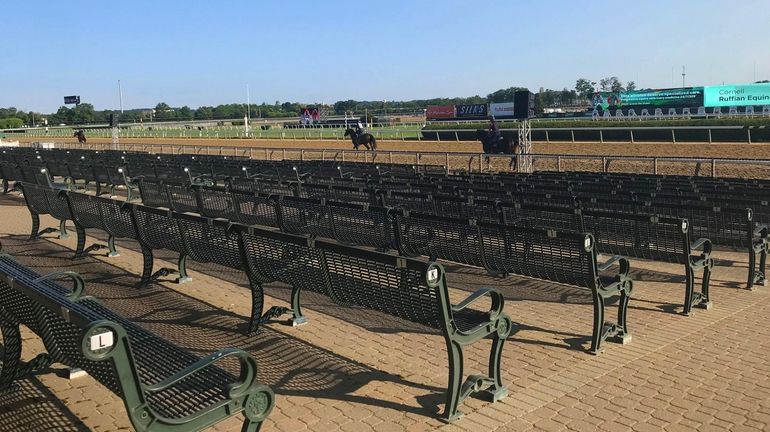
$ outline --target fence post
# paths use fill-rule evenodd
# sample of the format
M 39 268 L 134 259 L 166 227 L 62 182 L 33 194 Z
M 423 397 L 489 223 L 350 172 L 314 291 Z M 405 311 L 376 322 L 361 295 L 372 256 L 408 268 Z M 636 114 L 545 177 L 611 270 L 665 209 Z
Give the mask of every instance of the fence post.
M 325 149 L 322 149 L 322 161 L 325 161 Z
M 751 144 L 751 134 L 750 132 L 751 128 L 750 126 L 746 128 L 747 134 L 748 145 L 749 144 Z
M 712 159 L 711 168 L 711 174 L 712 178 L 716 177 L 716 159 Z
M 393 165 L 393 161 L 392 156 L 393 156 L 392 152 L 389 152 L 389 164 Z
M 457 142 L 459 142 L 459 138 L 458 133 L 456 130 L 454 131 L 455 137 Z
M 630 133 L 630 137 L 632 145 L 634 142 L 634 138 L 633 129 L 629 129 Z
M 449 152 L 445 153 L 445 168 L 446 174 L 448 177 L 449 173 Z
M 654 158 L 653 162 L 654 168 L 654 174 L 657 175 L 658 173 L 658 158 Z
M 712 142 L 712 136 L 711 129 L 708 129 L 708 139 L 710 145 Z
M 604 143 L 603 138 L 603 132 L 600 128 L 599 132 L 600 134 L 600 142 L 603 143 Z
M 671 130 L 672 138 L 672 144 L 675 144 L 676 143 L 675 138 L 675 129 L 672 128 Z
M 603 171 L 605 174 L 607 171 L 607 159 L 606 157 L 602 157 Z
M 550 142 L 549 138 L 549 134 L 547 128 L 545 131 L 546 142 L 548 143 Z
M 557 172 L 561 172 L 561 155 L 557 156 Z
M 571 134 L 572 143 L 575 143 L 574 130 L 575 129 L 572 129 L 570 130 Z
M 284 149 L 286 148 L 282 149 L 282 160 L 286 160 L 286 149 Z
M 300 149 L 300 161 L 304 162 L 304 149 Z

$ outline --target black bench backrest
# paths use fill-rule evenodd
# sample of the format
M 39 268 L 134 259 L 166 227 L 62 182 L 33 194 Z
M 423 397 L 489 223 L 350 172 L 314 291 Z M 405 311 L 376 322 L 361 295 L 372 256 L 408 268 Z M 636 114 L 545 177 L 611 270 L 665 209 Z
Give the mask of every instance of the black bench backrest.
M 195 191 L 190 185 L 182 184 L 166 183 L 165 187 L 169 202 L 173 210 L 177 212 L 186 212 L 195 213 L 199 212 L 198 203 Z
M 107 231 L 104 224 L 99 203 L 94 196 L 88 195 L 82 193 L 61 191 L 60 194 L 65 196 L 69 204 L 73 219 L 76 224 L 83 228 L 93 228 Z
M 182 254 L 186 252 L 182 239 L 181 230 L 178 222 L 170 217 L 173 211 L 135 204 L 125 204 L 132 212 L 136 231 L 138 233 L 140 242 L 151 249 L 166 249 Z
M 404 255 L 413 257 L 422 255 L 432 257 L 438 257 L 448 260 L 486 268 L 482 241 L 476 221 L 472 219 L 455 218 L 408 211 L 395 211 L 399 250 Z
M 222 218 L 234 221 L 238 221 L 237 202 L 230 192 L 221 187 L 196 187 L 198 205 L 201 215 L 213 218 Z
M 392 249 L 396 247 L 393 232 L 393 217 L 389 208 L 368 205 L 368 204 L 327 201 L 326 207 L 331 217 L 333 232 L 333 238 L 344 243 L 376 247 L 382 249 Z
M 171 205 L 168 200 L 168 196 L 165 190 L 165 184 L 163 181 L 144 178 L 139 178 L 139 189 L 141 198 L 144 205 L 152 207 L 158 207 L 171 208 Z
M 214 219 L 183 213 L 173 212 L 172 217 L 179 225 L 186 254 L 192 259 L 199 262 L 211 262 L 237 269 L 243 268 L 239 244 L 237 236 L 229 233 L 229 221 L 222 219 Z
M 306 236 L 300 236 L 257 227 L 240 224 L 233 224 L 230 229 L 239 236 L 241 243 L 242 258 L 247 267 L 247 272 L 259 282 L 263 283 L 275 281 L 280 281 L 307 290 L 321 293 L 327 296 L 331 296 L 325 276 L 323 258 L 317 249 L 312 248 L 313 240 Z
M 331 215 L 325 204 L 325 199 L 309 198 L 303 198 L 288 196 L 282 196 L 278 202 L 278 208 L 280 212 L 280 226 L 283 231 L 296 234 L 310 234 L 322 237 L 334 238 L 334 230 Z
M 568 208 L 556 206 L 512 203 L 500 203 L 498 208 L 502 215 L 504 223 L 516 225 L 565 231 L 584 232 L 589 230 L 584 229 L 580 211 L 574 208 Z
M 60 189 L 53 189 L 47 186 L 37 186 L 37 191 L 45 195 L 50 211 L 50 215 L 59 220 L 74 220 L 67 200 L 65 196 L 60 194 Z
M 28 208 L 33 212 L 37 214 L 50 214 L 51 210 L 46 196 L 43 192 L 43 187 L 30 183 L 22 183 L 21 185 Z
M 247 225 L 260 225 L 274 227 L 279 227 L 279 216 L 276 203 L 277 197 L 265 194 L 257 193 L 245 193 L 231 191 L 230 194 L 234 201 L 237 218 L 234 220 Z
M 106 197 L 94 197 L 93 199 L 98 203 L 100 210 L 105 231 L 109 234 L 117 238 L 126 238 L 138 240 L 139 237 L 133 222 L 130 209 L 124 202 Z
M 439 291 L 443 287 L 443 269 L 436 264 L 344 246 L 333 242 L 317 240 L 314 247 L 322 251 L 334 300 L 346 304 L 363 307 L 440 329 L 445 327 L 444 317 L 451 317 L 451 312 L 442 309 L 442 296 Z M 430 276 L 432 283 L 427 283 Z
M 602 253 L 648 259 L 667 262 L 686 264 L 688 260 L 690 249 L 690 223 L 685 219 L 642 214 L 619 214 L 615 212 L 595 210 L 583 210 L 583 219 L 587 233 L 591 232 L 596 240 L 596 249 Z
M 648 205 L 647 210 L 650 213 L 682 218 L 686 218 L 692 226 L 692 235 L 696 238 L 703 237 L 708 238 L 716 245 L 746 248 L 751 248 L 754 235 L 753 211 L 749 209 L 740 209 L 716 207 L 707 204 L 699 205 L 692 203 L 688 205 L 663 204 L 653 203 Z
M 498 224 L 479 223 L 487 265 L 490 270 L 539 278 L 593 289 L 597 289 L 597 262 L 594 239 L 592 235 L 584 233 L 564 232 L 535 228 Z

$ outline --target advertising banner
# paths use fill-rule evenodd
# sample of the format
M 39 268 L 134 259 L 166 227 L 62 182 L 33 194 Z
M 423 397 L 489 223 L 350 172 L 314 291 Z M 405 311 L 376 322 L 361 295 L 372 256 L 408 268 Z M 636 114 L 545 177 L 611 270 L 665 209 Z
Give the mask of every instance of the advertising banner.
M 750 105 L 770 105 L 770 83 L 763 83 L 761 84 L 729 85 L 717 86 L 708 86 L 704 88 L 704 107 L 710 107 L 748 106 Z
M 80 96 L 72 95 L 74 96 L 64 96 L 64 104 L 80 104 Z
M 505 102 L 503 103 L 490 103 L 490 114 L 496 118 L 512 118 L 514 114 L 514 102 Z
M 482 117 L 487 117 L 487 104 L 486 103 L 482 104 L 456 105 L 456 118 Z
M 454 105 L 447 105 L 445 106 L 428 106 L 426 112 L 426 119 L 438 119 L 455 118 L 455 109 Z
M 594 94 L 593 101 L 593 107 L 602 109 L 615 108 L 647 107 L 651 108 L 664 107 L 696 107 L 703 106 L 703 101 L 704 87 L 685 87 L 683 88 L 660 89 L 644 90 L 636 90 L 625 92 L 598 92 Z

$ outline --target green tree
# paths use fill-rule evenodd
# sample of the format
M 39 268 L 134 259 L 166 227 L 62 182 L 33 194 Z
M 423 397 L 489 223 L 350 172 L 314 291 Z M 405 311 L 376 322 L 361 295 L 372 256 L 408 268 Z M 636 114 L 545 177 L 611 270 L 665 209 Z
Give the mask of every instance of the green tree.
M 487 100 L 491 103 L 512 102 L 516 91 L 528 91 L 528 88 L 518 87 L 510 87 L 505 89 L 500 89 L 494 92 L 487 95 Z
M 194 119 L 194 115 L 193 111 L 189 107 L 185 105 L 179 109 L 178 114 L 179 119 L 184 120 L 192 120 Z
M 20 128 L 25 123 L 24 120 L 16 117 L 10 117 L 8 118 L 0 119 L 0 129 L 11 129 Z
M 624 87 L 622 81 L 620 81 L 618 77 L 613 76 L 601 79 L 599 83 L 601 91 L 606 92 L 615 92 L 615 93 L 623 91 Z
M 575 91 L 580 98 L 584 100 L 590 100 L 592 96 L 595 91 L 596 82 L 591 81 L 587 79 L 581 78 L 576 81 Z
M 176 115 L 174 110 L 169 105 L 164 102 L 161 102 L 156 105 L 154 115 L 155 120 L 169 120 L 174 119 Z
M 628 91 L 632 91 L 636 89 L 636 85 L 634 81 L 629 81 L 626 85 L 625 90 Z
M 334 106 L 334 110 L 335 114 L 344 114 L 345 112 L 354 111 L 356 108 L 357 103 L 353 100 L 349 100 L 345 101 L 339 101 L 335 102 Z
M 92 123 L 95 122 L 95 112 L 94 108 L 92 104 L 82 103 L 71 109 L 71 119 L 73 123 L 80 124 Z
M 213 119 L 213 107 L 207 106 L 203 106 L 198 108 L 197 108 L 194 113 L 194 118 L 197 120 L 208 120 Z

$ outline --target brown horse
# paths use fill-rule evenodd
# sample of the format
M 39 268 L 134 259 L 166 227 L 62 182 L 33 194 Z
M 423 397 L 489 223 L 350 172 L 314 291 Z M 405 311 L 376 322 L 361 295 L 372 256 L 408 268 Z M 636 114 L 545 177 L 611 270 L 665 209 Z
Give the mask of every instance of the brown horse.
M 478 129 L 480 130 L 476 130 L 476 139 L 482 143 L 484 153 L 488 154 L 493 153 L 513 154 L 516 152 L 517 140 L 512 137 L 501 136 L 497 142 L 492 142 L 494 141 L 487 131 Z
M 74 133 L 73 137 L 77 137 L 78 139 L 78 143 L 81 144 L 86 144 L 87 139 L 83 131 L 84 130 L 79 130 Z
M 346 129 L 344 136 L 346 137 L 350 135 L 353 146 L 356 151 L 360 145 L 364 145 L 367 150 L 377 151 L 377 145 L 376 140 L 374 136 L 368 133 L 361 134 L 360 136 L 356 136 L 356 134 L 354 130 L 350 128 Z

